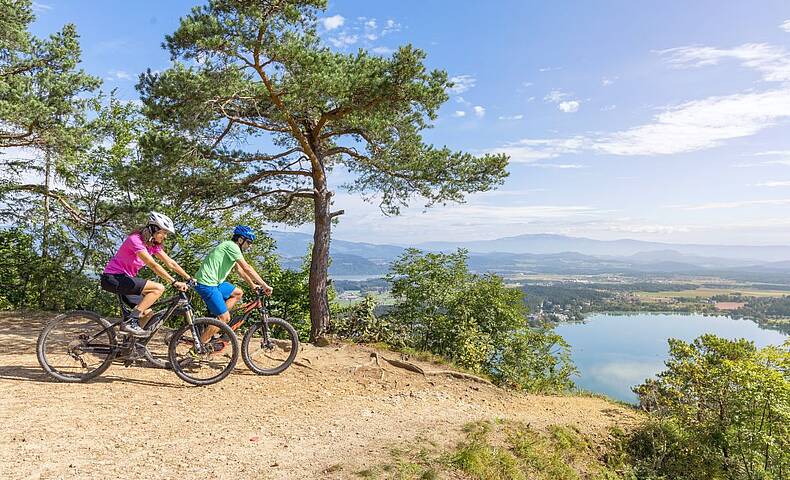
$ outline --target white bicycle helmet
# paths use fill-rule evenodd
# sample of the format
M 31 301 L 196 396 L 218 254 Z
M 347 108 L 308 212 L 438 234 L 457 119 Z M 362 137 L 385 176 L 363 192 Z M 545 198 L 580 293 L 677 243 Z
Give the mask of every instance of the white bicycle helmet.
M 149 214 L 149 225 L 155 225 L 164 230 L 172 234 L 175 233 L 174 224 L 171 218 L 163 214 L 153 211 Z

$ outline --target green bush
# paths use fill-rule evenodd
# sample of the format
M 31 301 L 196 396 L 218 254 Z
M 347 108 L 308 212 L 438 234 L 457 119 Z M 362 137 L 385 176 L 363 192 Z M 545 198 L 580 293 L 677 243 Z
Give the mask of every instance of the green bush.
M 442 356 L 470 371 L 491 376 L 503 385 L 534 392 L 558 392 L 572 387 L 570 377 L 575 371 L 568 352 L 568 346 L 561 337 L 548 328 L 530 329 L 527 325 L 523 291 L 505 286 L 502 278 L 495 275 L 476 275 L 469 272 L 467 265 L 467 253 L 461 250 L 451 254 L 424 253 L 410 248 L 394 262 L 387 278 L 392 285 L 392 292 L 398 302 L 386 315 L 386 328 L 391 332 L 397 332 L 397 337 L 409 348 Z M 380 320 L 369 318 L 364 322 L 367 327 L 379 325 Z
M 386 316 L 376 316 L 375 311 L 377 305 L 375 298 L 371 295 L 366 295 L 362 301 L 339 310 L 333 317 L 330 333 L 346 339 L 362 343 L 384 343 L 396 347 L 401 347 L 405 346 L 402 335 L 390 322 Z
M 670 358 L 666 363 L 667 369 L 658 375 L 657 380 L 649 380 L 635 389 L 643 408 L 650 412 L 651 422 L 632 437 L 630 444 L 631 454 L 641 468 L 653 476 L 683 479 L 727 478 L 732 479 L 782 479 L 790 477 L 790 340 L 782 347 L 756 348 L 753 343 L 745 340 L 728 340 L 712 335 L 703 335 L 691 343 L 670 339 Z
M 506 337 L 503 343 L 499 346 L 493 374 L 500 384 L 517 389 L 535 392 L 556 392 L 569 390 L 574 386 L 570 378 L 577 373 L 570 357 L 570 347 L 561 335 L 548 328 L 530 329 L 525 328 L 517 331 Z

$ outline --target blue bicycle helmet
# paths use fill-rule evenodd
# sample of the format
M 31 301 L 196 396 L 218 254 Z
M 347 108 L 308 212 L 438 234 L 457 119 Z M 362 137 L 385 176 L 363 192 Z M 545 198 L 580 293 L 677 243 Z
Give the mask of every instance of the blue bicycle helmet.
M 234 231 L 234 235 L 237 235 L 247 240 L 251 241 L 255 241 L 256 236 L 254 232 L 250 227 L 244 225 L 240 225 L 235 227 Z

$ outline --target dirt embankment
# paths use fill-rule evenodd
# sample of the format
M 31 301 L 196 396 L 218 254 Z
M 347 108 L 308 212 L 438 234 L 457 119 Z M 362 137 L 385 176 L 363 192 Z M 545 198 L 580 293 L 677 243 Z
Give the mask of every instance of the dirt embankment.
M 384 363 L 383 370 L 371 362 L 372 349 L 354 345 L 338 345 L 321 348 L 304 345 L 297 359 L 303 366 L 294 366 L 277 377 L 260 377 L 247 370 L 241 361 L 235 372 L 220 384 L 202 388 L 185 385 L 171 371 L 114 365 L 101 378 L 86 384 L 66 384 L 49 381 L 35 360 L 35 338 L 49 315 L 0 312 L 0 478 L 72 478 L 91 479 L 120 478 L 260 478 L 275 479 L 356 478 L 352 472 L 385 460 L 390 449 L 420 438 L 451 447 L 460 437 L 461 428 L 468 422 L 498 418 L 525 422 L 538 429 L 557 424 L 576 426 L 582 433 L 603 439 L 612 425 L 626 427 L 639 420 L 637 413 L 597 398 L 539 396 L 515 394 L 485 384 L 444 375 L 425 376 Z M 434 366 L 419 364 L 430 371 Z

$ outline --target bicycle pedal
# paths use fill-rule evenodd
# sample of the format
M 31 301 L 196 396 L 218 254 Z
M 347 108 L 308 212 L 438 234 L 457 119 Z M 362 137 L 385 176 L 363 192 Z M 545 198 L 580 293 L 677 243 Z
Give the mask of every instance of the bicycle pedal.
M 124 361 L 123 365 L 126 369 L 127 368 L 131 366 L 135 363 L 135 360 L 133 359 L 128 359 Z

